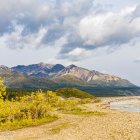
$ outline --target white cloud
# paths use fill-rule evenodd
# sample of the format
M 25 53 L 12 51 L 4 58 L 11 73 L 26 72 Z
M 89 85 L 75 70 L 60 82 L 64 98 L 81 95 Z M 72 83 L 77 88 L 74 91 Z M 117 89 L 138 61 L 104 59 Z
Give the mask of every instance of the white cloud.
M 70 61 L 72 62 L 76 62 L 80 60 L 85 59 L 91 56 L 92 52 L 83 48 L 77 48 L 73 49 L 74 50 L 67 52 L 69 53 L 64 53 L 62 56 L 61 52 L 57 57 L 57 58 L 62 59 L 66 58 Z
M 14 27 L 14 31 L 10 33 L 5 33 L 1 38 L 0 36 L 0 41 L 4 43 L 1 43 L 5 45 L 5 47 L 8 47 L 12 49 L 16 49 L 29 48 L 35 48 L 40 47 L 44 44 L 42 44 L 42 40 L 44 36 L 47 32 L 47 29 L 45 28 L 40 28 L 37 32 L 23 35 L 24 25 L 19 25 L 15 24 L 13 25 Z
M 82 38 L 83 39 L 85 44 L 88 45 L 92 45 L 96 47 L 99 47 L 109 45 L 118 45 L 130 42 L 131 40 L 140 35 L 140 17 L 138 17 L 134 19 L 133 20 L 132 15 L 137 7 L 129 7 L 125 9 L 124 9 L 118 13 L 112 12 L 105 13 L 94 15 L 89 15 L 85 17 L 80 21 L 79 28 L 79 34 Z
M 78 56 L 82 55 L 85 51 L 85 49 L 80 48 L 76 48 L 70 52 L 69 51 L 69 55 Z
M 81 48 L 75 48 L 75 49 L 71 51 L 67 54 L 67 58 L 68 56 L 70 60 L 73 61 L 78 61 L 84 59 L 85 59 L 91 55 L 89 51 L 85 49 Z

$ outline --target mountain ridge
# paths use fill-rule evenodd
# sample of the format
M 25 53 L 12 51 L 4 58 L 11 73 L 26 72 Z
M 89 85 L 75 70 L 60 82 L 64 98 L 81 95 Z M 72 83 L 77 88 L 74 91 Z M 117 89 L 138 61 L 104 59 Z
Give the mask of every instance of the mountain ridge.
M 89 70 L 85 68 L 79 67 L 75 65 L 72 64 L 66 67 L 61 64 L 51 64 L 39 63 L 37 64 L 33 64 L 25 66 L 26 65 L 18 65 L 10 68 L 6 67 L 8 66 L 0 65 L 0 76 L 3 77 L 7 76 L 6 80 L 7 82 L 10 78 L 9 79 L 10 75 L 12 80 L 16 81 L 16 77 L 18 79 L 36 79 L 36 81 L 41 80 L 39 79 L 44 79 L 44 81 L 48 79 L 48 81 L 52 81 L 55 84 L 62 85 L 60 84 L 68 85 L 89 86 L 94 86 L 92 87 L 99 86 L 105 86 L 124 87 L 131 87 L 136 86 L 127 80 L 113 75 L 101 73 L 101 72 L 94 70 Z M 8 74 L 9 72 L 9 76 Z
M 135 95 L 140 95 L 140 88 L 136 86 L 127 80 L 113 75 L 101 73 L 101 72 L 94 70 L 89 70 L 85 68 L 79 67 L 75 65 L 64 66 L 60 64 L 50 64 L 40 63 L 38 64 L 33 64 L 25 66 L 23 65 L 19 65 L 14 67 L 8 68 L 7 66 L 1 65 L 0 66 L 0 77 L 3 77 L 5 80 L 5 84 L 7 88 L 26 89 L 37 89 L 52 90 L 56 90 L 60 88 L 78 88 L 82 90 L 90 93 L 97 96 L 114 96 Z

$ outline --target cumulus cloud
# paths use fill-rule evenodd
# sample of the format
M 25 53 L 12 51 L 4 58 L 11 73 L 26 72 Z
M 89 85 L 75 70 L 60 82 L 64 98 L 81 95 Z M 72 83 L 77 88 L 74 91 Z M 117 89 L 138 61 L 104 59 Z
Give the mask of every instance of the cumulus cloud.
M 9 0 L 5 0 L 7 1 L 2 1 L 0 7 L 0 18 L 3 19 L 0 24 L 0 37 L 3 37 L 9 34 L 9 36 L 15 34 L 15 28 L 17 28 L 13 26 L 13 21 L 17 21 L 15 26 L 24 26 L 21 31 L 17 31 L 20 39 L 23 43 L 25 40 L 25 35 L 28 36 L 33 36 L 39 32 L 40 28 L 44 27 L 47 28 L 47 32 L 42 39 L 42 43 L 48 45 L 53 43 L 63 37 L 67 34 L 73 30 L 78 23 L 79 19 L 89 11 L 85 9 L 90 9 L 90 8 L 92 4 L 93 0 L 76 0 L 78 1 L 73 0 L 69 1 L 61 0 L 47 0 L 49 1 L 43 0 L 37 1 L 33 0 L 27 1 L 29 0 L 14 0 L 16 1 Z M 19 47 L 19 41 L 12 41 L 16 44 L 10 43 L 15 47 L 11 46 L 10 48 L 25 48 L 23 47 L 21 42 L 21 47 Z M 8 38 L 7 36 L 7 40 L 8 42 Z
M 73 61 L 78 61 L 82 59 L 85 59 L 91 55 L 91 52 L 83 48 L 76 48 L 72 50 L 67 53 L 63 53 L 63 55 L 60 53 L 57 57 L 57 58 L 62 59 L 70 59 L 68 60 L 75 62 Z
M 39 29 L 38 32 L 37 32 L 30 34 L 23 34 L 24 28 L 25 28 L 24 25 L 20 25 L 14 24 L 14 30 L 10 33 L 5 33 L 0 39 L 0 41 L 8 47 L 12 49 L 18 49 L 16 48 L 21 49 L 26 47 L 35 48 L 40 47 L 41 44 L 42 46 L 42 40 L 44 36 L 47 32 L 47 29 L 42 27 L 42 28 Z
M 85 46 L 88 45 L 92 45 L 98 47 L 115 44 L 119 45 L 125 43 L 127 43 L 134 38 L 140 35 L 140 25 L 139 27 L 140 21 L 140 17 L 136 18 L 138 19 L 130 20 L 133 18 L 129 15 L 135 10 L 132 8 L 124 10 L 119 13 L 113 13 L 111 12 L 103 14 L 95 15 L 90 15 L 85 17 L 80 21 L 79 28 L 79 33 L 82 39 L 84 40 Z
M 61 51 L 61 55 L 66 55 L 68 52 L 73 50 L 78 47 L 83 48 L 87 50 L 92 50 L 94 49 L 108 46 L 116 49 L 116 46 L 119 46 L 132 42 L 133 39 L 138 38 L 140 37 L 140 25 L 139 27 L 140 22 L 140 18 L 138 15 L 134 17 L 138 7 L 136 6 L 131 6 L 133 7 L 128 7 L 118 12 L 103 12 L 99 13 L 89 14 L 81 18 L 78 25 L 76 29 L 77 29 L 76 32 L 68 37 L 68 41 L 63 47 Z
M 49 1 L 42 0 L 38 1 L 30 0 L 13 0 L 7 0 L 5 1 L 1 1 L 0 6 L 0 18 L 2 19 L 0 23 L 0 33 L 2 34 L 6 32 L 7 30 L 7 32 L 12 30 L 11 27 L 11 21 L 16 20 L 17 20 L 19 24 L 24 24 L 28 30 L 32 30 L 31 31 L 34 29 L 35 31 L 40 25 L 40 24 L 44 25 L 47 18 L 51 18 L 48 16 L 51 15 L 51 3 L 49 3 Z
M 123 8 L 121 11 L 110 11 L 105 9 L 105 6 L 99 4 L 95 5 L 94 0 L 47 0 L 49 1 L 43 0 L 38 1 L 32 0 L 6 0 L 1 2 L 0 9 L 0 18 L 3 19 L 0 23 L 0 41 L 7 47 L 14 49 L 22 49 L 26 47 L 33 48 L 38 48 L 51 46 L 52 47 L 59 47 L 60 51 L 58 54 L 57 58 L 62 59 L 66 58 L 75 61 L 86 58 L 82 56 L 87 56 L 89 51 L 94 49 L 108 46 L 112 47 L 117 46 L 128 43 L 134 39 L 139 38 L 140 34 L 140 5 Z

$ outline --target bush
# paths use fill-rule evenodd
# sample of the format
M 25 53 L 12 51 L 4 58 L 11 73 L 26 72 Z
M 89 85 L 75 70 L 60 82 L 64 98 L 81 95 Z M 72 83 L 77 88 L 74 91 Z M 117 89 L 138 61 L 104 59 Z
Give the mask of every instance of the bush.
M 80 90 L 76 88 L 62 88 L 57 90 L 56 89 L 56 94 L 60 96 L 62 96 L 67 98 L 71 97 L 82 98 L 80 99 L 88 98 L 92 99 L 95 97 L 90 94 L 86 92 Z
M 61 110 L 70 110 L 77 106 L 79 103 L 79 101 L 77 100 L 71 100 L 67 99 L 69 100 L 62 100 L 59 102 L 58 109 Z
M 62 89 L 57 92 L 47 91 L 47 93 L 42 92 L 42 90 L 36 91 L 38 92 L 33 92 L 29 95 L 24 96 L 13 99 L 7 100 L 9 99 L 3 98 L 6 94 L 6 89 L 4 85 L 2 80 L 0 80 L 0 125 L 0 129 L 9 129 L 9 130 L 17 128 L 23 128 L 21 127 L 36 125 L 40 123 L 56 120 L 58 118 L 57 115 L 52 115 L 52 111 L 56 110 L 60 110 L 64 112 L 75 114 L 87 114 L 84 112 L 79 107 L 79 105 L 98 101 L 96 98 L 96 100 L 90 99 L 94 97 L 93 96 L 86 93 L 77 89 Z M 74 98 L 68 98 L 64 99 L 64 100 L 58 96 L 57 97 L 58 94 L 63 95 L 70 97 L 74 96 L 74 97 Z M 79 98 L 75 98 L 76 95 L 76 97 L 80 97 Z
M 50 91 L 46 92 L 48 93 L 46 94 L 41 91 L 36 91 L 38 92 L 32 93 L 29 97 L 29 95 L 22 97 L 18 98 L 18 100 L 11 100 L 13 101 L 5 100 L 0 100 L 0 125 L 9 124 L 10 122 L 10 125 L 17 123 L 18 121 L 21 122 L 25 122 L 22 120 L 28 120 L 29 122 L 33 122 L 33 120 L 41 120 L 47 118 L 49 117 L 47 116 L 51 116 L 49 112 L 53 110 L 53 106 L 54 107 L 58 104 L 59 100 L 58 96 L 56 96 L 56 94 Z
M 60 101 L 59 97 L 57 96 L 55 92 L 49 91 L 47 91 L 46 101 L 50 104 L 51 104 L 52 107 L 57 107 Z
M 4 85 L 4 81 L 1 77 L 0 80 L 0 99 L 4 99 L 4 96 L 6 96 L 6 87 Z

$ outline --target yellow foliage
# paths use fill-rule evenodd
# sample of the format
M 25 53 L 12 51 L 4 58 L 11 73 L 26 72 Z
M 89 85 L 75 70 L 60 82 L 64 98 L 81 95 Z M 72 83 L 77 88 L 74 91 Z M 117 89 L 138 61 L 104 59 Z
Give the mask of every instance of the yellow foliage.
M 14 100 L 3 100 L 3 97 L 6 93 L 6 89 L 3 83 L 3 81 L 4 80 L 0 79 L 0 122 L 0 126 L 2 126 L 5 128 L 7 127 L 8 129 L 9 126 L 18 128 L 18 127 L 31 125 L 32 124 L 36 124 L 33 122 L 40 122 L 48 120 L 55 120 L 58 118 L 55 114 L 55 116 L 51 116 L 54 109 L 57 110 L 67 111 L 74 112 L 74 113 L 78 111 L 79 112 L 82 110 L 78 108 L 78 105 L 92 102 L 92 100 L 90 99 L 76 99 L 78 98 L 70 99 L 64 99 L 57 96 L 55 92 L 51 91 L 47 91 L 47 93 L 45 93 L 40 90 L 36 92 L 34 92 L 30 95 L 25 95 L 27 96 L 20 97 Z
M 4 84 L 4 81 L 1 77 L 0 80 L 0 99 L 3 99 L 3 96 L 6 95 L 6 88 Z

